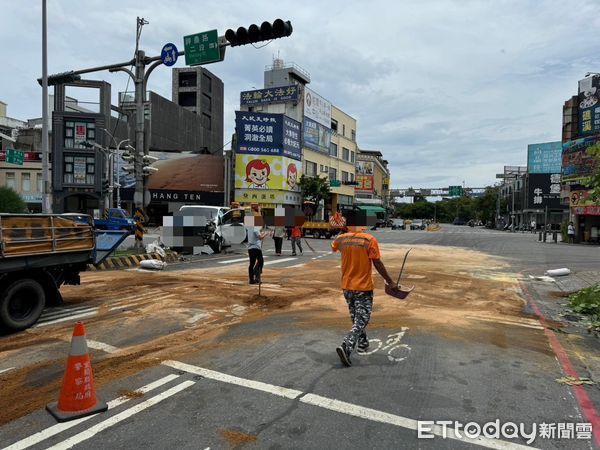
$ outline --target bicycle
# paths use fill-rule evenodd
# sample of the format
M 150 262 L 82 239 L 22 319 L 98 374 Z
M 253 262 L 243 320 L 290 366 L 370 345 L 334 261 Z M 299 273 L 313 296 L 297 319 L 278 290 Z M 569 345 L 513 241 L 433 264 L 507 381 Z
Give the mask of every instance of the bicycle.
M 411 347 L 406 344 L 402 344 L 400 341 L 408 329 L 407 327 L 402 327 L 400 332 L 395 333 L 388 335 L 385 344 L 380 339 L 374 338 L 369 340 L 369 350 L 362 352 L 357 352 L 358 355 L 367 356 L 375 353 L 380 350 L 384 351 L 388 348 L 387 355 L 388 360 L 395 362 L 399 362 L 404 360 L 408 357 L 411 350 Z

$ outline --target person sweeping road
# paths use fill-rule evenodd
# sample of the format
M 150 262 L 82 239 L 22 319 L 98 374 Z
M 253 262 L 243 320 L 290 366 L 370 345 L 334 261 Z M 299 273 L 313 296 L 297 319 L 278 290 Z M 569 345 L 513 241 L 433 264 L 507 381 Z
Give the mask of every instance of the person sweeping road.
M 374 286 L 372 276 L 372 265 L 376 267 L 377 272 L 383 277 L 387 285 L 386 290 L 392 293 L 399 290 L 388 273 L 381 259 L 378 241 L 373 235 L 363 232 L 348 232 L 338 236 L 331 244 L 333 251 L 340 251 L 342 260 L 341 269 L 342 273 L 341 284 L 352 322 L 352 327 L 349 333 L 344 337 L 343 343 L 335 349 L 343 365 L 350 367 L 352 363 L 350 357 L 356 346 L 360 351 L 366 351 L 369 345 L 367 335 L 365 330 L 369 322 L 372 310 Z

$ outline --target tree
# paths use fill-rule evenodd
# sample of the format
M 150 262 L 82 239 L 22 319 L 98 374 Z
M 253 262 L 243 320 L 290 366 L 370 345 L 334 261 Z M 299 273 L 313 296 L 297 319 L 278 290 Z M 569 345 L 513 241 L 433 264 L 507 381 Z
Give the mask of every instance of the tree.
M 475 199 L 475 209 L 477 218 L 481 220 L 485 225 L 488 221 L 495 225 L 495 219 L 496 215 L 498 194 L 499 188 L 487 186 L 483 195 Z
M 22 213 L 27 211 L 27 205 L 16 191 L 9 187 L 0 187 L 0 213 Z
M 594 162 L 593 172 L 590 177 L 588 185 L 591 189 L 591 194 L 592 198 L 600 199 L 600 143 L 596 143 L 587 149 L 587 153 L 593 158 Z
M 330 193 L 330 188 L 327 179 L 316 176 L 308 177 L 303 174 L 300 178 L 298 185 L 300 187 L 303 199 L 303 202 L 308 201 L 314 203 L 314 206 L 308 215 L 311 219 L 316 212 L 321 200 L 328 200 Z

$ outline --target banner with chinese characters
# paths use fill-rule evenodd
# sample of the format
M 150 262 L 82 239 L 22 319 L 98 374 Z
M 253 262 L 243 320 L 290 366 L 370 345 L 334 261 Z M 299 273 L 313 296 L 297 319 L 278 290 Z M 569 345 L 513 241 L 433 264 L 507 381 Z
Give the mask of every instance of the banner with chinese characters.
M 235 164 L 235 188 L 240 189 L 263 190 L 278 190 L 298 192 L 301 190 L 297 184 L 300 177 L 302 166 L 300 162 L 293 159 L 279 156 L 266 156 L 237 154 Z
M 234 201 L 242 203 L 258 203 L 266 207 L 273 207 L 278 204 L 297 205 L 301 205 L 301 194 L 298 192 L 288 192 L 276 190 L 237 189 L 235 189 Z
M 356 174 L 356 182 L 357 184 L 355 188 L 355 192 L 367 192 L 372 193 L 374 190 L 374 175 L 360 175 Z
M 529 174 L 528 179 L 528 185 L 529 207 L 532 208 L 539 209 L 547 207 L 550 208 L 560 208 L 561 176 L 559 172 L 555 174 Z
M 590 190 L 579 190 L 575 191 L 570 191 L 570 207 L 589 206 L 596 206 L 600 205 L 600 198 L 594 197 Z
M 243 154 L 266 155 L 274 156 L 281 155 L 301 160 L 301 128 L 300 123 L 282 114 L 236 111 L 236 123 L 237 145 L 236 152 Z
M 304 115 L 328 128 L 331 128 L 331 103 L 320 96 L 305 86 L 304 91 Z
M 527 169 L 529 174 L 538 173 L 560 173 L 562 164 L 562 143 L 559 141 L 556 142 L 531 144 L 528 145 L 528 160 Z
M 247 91 L 240 92 L 240 105 L 252 105 L 274 103 L 297 102 L 299 94 L 298 86 L 295 85 L 287 86 Z
M 326 127 L 307 117 L 304 117 L 303 122 L 303 146 L 322 153 L 328 154 L 330 146 L 332 132 L 330 128 Z
M 579 81 L 579 108 L 578 112 L 579 124 L 579 135 L 588 135 L 600 133 L 600 76 L 594 75 Z
M 587 150 L 589 146 L 596 144 L 597 139 L 589 137 L 570 141 L 563 143 L 562 158 L 562 181 L 577 181 L 584 182 L 593 173 L 594 167 L 594 158 L 587 154 Z

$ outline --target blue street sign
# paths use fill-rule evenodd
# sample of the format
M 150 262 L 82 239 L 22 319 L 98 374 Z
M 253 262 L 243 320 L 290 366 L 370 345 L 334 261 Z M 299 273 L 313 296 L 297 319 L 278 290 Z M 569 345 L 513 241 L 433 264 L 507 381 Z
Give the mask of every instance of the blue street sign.
M 161 59 L 164 65 L 169 66 L 173 66 L 176 62 L 178 58 L 178 51 L 176 46 L 172 43 L 168 43 L 163 46 L 161 53 Z

